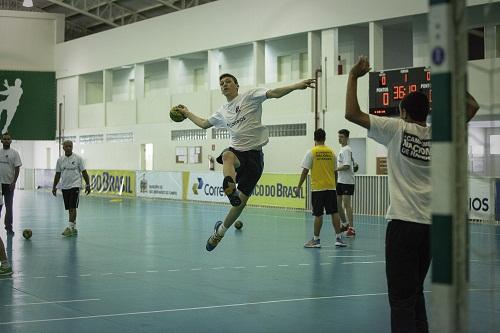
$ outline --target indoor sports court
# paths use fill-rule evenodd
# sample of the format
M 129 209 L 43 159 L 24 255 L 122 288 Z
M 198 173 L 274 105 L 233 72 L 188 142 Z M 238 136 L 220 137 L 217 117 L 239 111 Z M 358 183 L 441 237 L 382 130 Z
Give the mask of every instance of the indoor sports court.
M 500 332 L 500 0 L 377 0 L 311 0 L 140 0 L 87 1 L 15 0 L 0 3 L 0 189 L 0 332 L 307 332 Z

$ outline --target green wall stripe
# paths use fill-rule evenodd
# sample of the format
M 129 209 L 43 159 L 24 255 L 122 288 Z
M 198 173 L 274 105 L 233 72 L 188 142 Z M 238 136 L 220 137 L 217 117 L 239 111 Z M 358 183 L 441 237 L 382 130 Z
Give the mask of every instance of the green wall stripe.
M 449 142 L 452 140 L 451 107 L 451 73 L 439 73 L 432 75 L 432 138 L 434 142 Z
M 432 281 L 437 283 L 452 284 L 452 257 L 453 253 L 452 248 L 452 217 L 449 215 L 432 215 L 431 240 L 432 266 Z

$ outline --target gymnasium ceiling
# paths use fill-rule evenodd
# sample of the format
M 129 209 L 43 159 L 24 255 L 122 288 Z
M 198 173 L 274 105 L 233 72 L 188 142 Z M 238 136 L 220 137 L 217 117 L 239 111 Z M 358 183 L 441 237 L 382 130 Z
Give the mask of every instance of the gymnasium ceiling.
M 212 2 L 218 0 L 32 0 L 34 6 L 30 8 L 23 6 L 23 0 L 0 0 L 0 9 L 7 10 L 30 11 L 65 14 L 65 39 L 66 41 L 111 29 L 124 25 L 144 20 Z

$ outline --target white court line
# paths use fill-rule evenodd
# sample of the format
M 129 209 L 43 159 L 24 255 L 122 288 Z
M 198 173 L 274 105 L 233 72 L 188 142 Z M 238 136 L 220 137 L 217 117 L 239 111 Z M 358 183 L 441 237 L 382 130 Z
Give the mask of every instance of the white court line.
M 146 273 L 157 273 L 160 271 L 154 270 L 150 270 L 146 271 Z
M 3 306 L 10 307 L 23 306 L 32 305 L 51 304 L 67 303 L 80 302 L 96 301 L 100 301 L 102 299 L 95 298 L 93 299 L 84 299 L 76 300 L 56 301 L 52 301 L 38 302 L 19 304 L 11 304 L 5 305 Z
M 181 270 L 179 269 L 171 269 L 167 271 L 171 272 L 177 272 Z
M 200 271 L 203 269 L 201 268 L 193 268 L 189 270 L 193 271 Z
M 218 270 L 226 268 L 224 267 L 215 267 L 210 269 L 214 270 Z
M 363 262 L 344 262 L 341 264 L 366 264 L 381 263 L 385 263 L 385 261 L 365 261 Z
M 377 255 L 335 255 L 333 256 L 327 256 L 330 258 L 350 258 L 367 257 L 374 257 Z
M 369 297 L 372 296 L 386 296 L 388 293 L 369 293 L 365 294 L 339 295 L 330 296 L 311 297 L 287 299 L 241 303 L 205 306 L 186 308 L 169 309 L 146 311 L 108 314 L 83 316 L 69 317 L 45 319 L 5 322 L 0 322 L 0 325 L 9 325 L 33 323 L 47 322 L 64 321 L 101 318 L 120 317 L 127 316 L 151 314 L 164 313 L 169 313 L 185 311 L 191 311 L 224 308 L 241 307 L 255 305 L 273 304 L 293 302 L 310 301 L 343 298 Z
M 106 275 L 111 275 L 115 274 L 110 272 L 108 273 L 102 273 L 101 275 L 105 276 Z
M 57 275 L 56 278 L 68 278 L 68 276 L 64 275 Z
M 301 263 L 303 264 L 297 264 L 300 266 L 308 266 L 311 264 L 307 264 Z
M 254 267 L 258 268 L 266 268 L 269 266 L 265 265 L 258 265 Z
M 286 264 L 280 264 L 276 266 L 280 267 L 287 267 L 290 265 Z
M 331 265 L 331 263 L 326 262 L 324 263 L 320 263 L 320 265 Z
M 86 277 L 91 276 L 91 274 L 80 274 L 80 277 Z
M 124 272 L 124 274 L 137 274 L 137 272 L 133 271 L 127 271 L 129 272 Z

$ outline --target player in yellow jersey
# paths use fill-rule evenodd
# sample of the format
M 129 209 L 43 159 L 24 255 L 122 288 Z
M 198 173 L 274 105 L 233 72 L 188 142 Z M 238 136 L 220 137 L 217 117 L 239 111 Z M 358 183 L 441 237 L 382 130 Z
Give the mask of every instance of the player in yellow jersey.
M 320 248 L 321 245 L 319 236 L 323 222 L 323 216 L 324 212 L 331 217 L 336 236 L 335 246 L 342 247 L 346 246 L 342 239 L 342 234 L 340 226 L 340 220 L 337 207 L 335 170 L 336 158 L 333 150 L 325 145 L 326 135 L 324 129 L 317 129 L 314 133 L 315 146 L 305 154 L 302 164 L 303 169 L 296 191 L 299 192 L 310 170 L 311 170 L 311 200 L 313 208 L 314 226 L 313 238 L 303 246 L 307 248 Z

